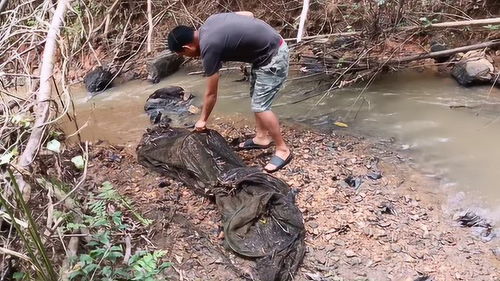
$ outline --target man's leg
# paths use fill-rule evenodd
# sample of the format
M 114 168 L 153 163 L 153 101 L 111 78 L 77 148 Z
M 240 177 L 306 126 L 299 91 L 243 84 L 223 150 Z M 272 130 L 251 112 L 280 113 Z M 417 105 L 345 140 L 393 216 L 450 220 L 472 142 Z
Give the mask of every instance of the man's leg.
M 266 146 L 270 144 L 272 140 L 267 131 L 259 118 L 255 114 L 255 128 L 256 134 L 254 138 L 253 137 L 253 142 L 258 145 Z M 250 72 L 250 96 L 253 98 L 255 88 L 256 78 L 257 80 L 256 73 L 256 69 L 252 68 Z M 239 144 L 239 148 L 243 148 L 245 144 L 244 142 L 243 142 Z
M 261 145 L 267 145 L 271 144 L 272 138 L 269 134 L 269 130 L 265 127 L 268 127 L 263 123 L 262 118 L 259 118 L 259 113 L 254 113 L 255 115 L 255 120 L 256 124 L 255 128 L 256 130 L 256 134 L 254 138 L 253 139 L 254 143 Z
M 280 128 L 279 121 L 275 114 L 272 111 L 268 110 L 267 111 L 255 113 L 257 123 L 260 123 L 263 129 L 267 130 L 271 139 L 275 142 L 276 148 L 275 155 L 279 157 L 284 160 L 287 159 L 290 154 L 291 153 L 282 136 Z M 266 170 L 272 170 L 276 169 L 276 166 L 270 163 L 268 163 L 265 167 Z

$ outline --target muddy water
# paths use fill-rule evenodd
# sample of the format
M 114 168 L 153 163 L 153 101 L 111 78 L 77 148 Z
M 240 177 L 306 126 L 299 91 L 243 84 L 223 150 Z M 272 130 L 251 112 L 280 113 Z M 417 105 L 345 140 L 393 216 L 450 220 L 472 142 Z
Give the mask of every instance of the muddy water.
M 328 81 L 321 81 L 318 76 L 288 82 L 276 104 L 275 110 L 281 117 L 307 122 L 321 128 L 344 130 L 351 130 L 383 140 L 392 140 L 396 148 L 409 154 L 416 165 L 430 176 L 438 178 L 441 183 L 441 188 L 449 192 L 454 199 L 463 199 L 460 205 L 487 206 L 492 217 L 500 218 L 500 148 L 500 90 L 487 87 L 467 89 L 460 87 L 450 78 L 432 72 L 424 73 L 413 72 L 387 75 L 377 80 L 371 87 L 364 91 L 361 86 L 332 92 L 328 95 L 321 95 L 296 104 L 290 104 L 312 94 L 321 93 L 329 88 Z M 94 141 L 100 139 L 114 143 L 135 145 L 149 121 L 143 111 L 144 100 L 156 89 L 170 85 L 178 85 L 201 97 L 204 84 L 203 78 L 199 76 L 189 76 L 184 72 L 179 72 L 155 85 L 142 81 L 127 82 L 89 100 L 82 88 L 73 88 L 79 123 L 87 126 L 82 131 L 83 138 Z M 233 81 L 240 78 L 239 73 L 224 73 L 220 84 L 219 97 L 215 112 L 220 115 L 237 115 L 250 116 L 248 92 L 248 83 Z M 336 120 L 349 124 L 347 129 L 338 128 L 332 125 Z

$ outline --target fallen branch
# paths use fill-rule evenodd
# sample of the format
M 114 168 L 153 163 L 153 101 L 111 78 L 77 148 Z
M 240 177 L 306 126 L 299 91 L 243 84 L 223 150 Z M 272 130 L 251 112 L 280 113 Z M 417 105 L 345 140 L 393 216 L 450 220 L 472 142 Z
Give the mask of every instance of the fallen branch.
M 390 30 L 397 30 L 408 31 L 422 28 L 426 29 L 431 28 L 449 28 L 469 26 L 484 25 L 493 25 L 500 24 L 500 17 L 495 18 L 481 19 L 474 20 L 458 21 L 446 22 L 430 24 L 426 26 L 419 25 L 411 26 L 401 27 L 394 29 L 391 28 Z M 311 39 L 326 38 L 340 36 L 348 36 L 359 35 L 363 32 L 359 31 L 353 31 L 351 32 L 345 32 L 326 34 L 311 36 L 302 37 L 301 40 Z M 298 38 L 286 38 L 285 41 L 293 41 Z M 387 29 L 383 32 L 388 31 Z
M 390 64 L 401 63 L 430 58 L 441 57 L 441 56 L 452 55 L 461 52 L 465 52 L 474 50 L 481 49 L 493 46 L 500 45 L 500 40 L 494 40 L 487 42 L 466 46 L 442 51 L 426 53 L 410 56 L 402 58 L 391 60 L 386 63 Z
M 431 24 L 427 27 L 430 28 L 439 28 L 458 27 L 468 26 L 479 25 L 487 25 L 491 24 L 492 25 L 496 24 L 500 24 L 500 17 L 495 18 L 481 19 L 471 20 L 459 21 L 451 22 L 447 22 Z
M 32 263 L 32 261 L 28 256 L 23 254 L 6 248 L 0 247 L 0 253 L 17 257 L 18 258 L 22 259 L 31 263 Z

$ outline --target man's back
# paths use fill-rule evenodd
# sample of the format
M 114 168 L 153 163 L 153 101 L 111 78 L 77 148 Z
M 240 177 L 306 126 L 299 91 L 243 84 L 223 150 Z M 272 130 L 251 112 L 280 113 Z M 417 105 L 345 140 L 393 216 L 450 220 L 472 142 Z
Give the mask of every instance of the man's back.
M 257 67 L 266 65 L 276 53 L 280 43 L 281 37 L 271 26 L 261 20 L 233 13 L 215 14 L 208 18 L 199 30 L 201 55 L 206 76 L 210 76 L 219 70 L 223 61 L 238 61 L 251 63 Z

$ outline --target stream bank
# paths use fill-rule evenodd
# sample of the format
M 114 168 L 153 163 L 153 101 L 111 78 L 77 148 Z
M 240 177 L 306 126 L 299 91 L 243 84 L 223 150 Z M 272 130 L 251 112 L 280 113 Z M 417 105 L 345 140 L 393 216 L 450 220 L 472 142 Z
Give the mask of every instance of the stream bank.
M 295 280 L 414 280 L 426 276 L 431 280 L 499 280 L 500 261 L 492 252 L 500 246 L 497 238 L 485 243 L 484 237 L 473 234 L 470 228 L 460 228 L 454 218 L 441 212 L 445 197 L 436 188 L 436 182 L 410 167 L 406 158 L 391 151 L 389 143 L 371 141 L 364 138 L 347 135 L 335 131 L 331 133 L 319 133 L 297 125 L 288 124 L 284 129 L 285 137 L 290 143 L 295 155 L 294 161 L 276 175 L 298 191 L 297 204 L 304 215 L 307 233 L 306 238 L 307 254 Z M 219 228 L 221 218 L 213 202 L 199 197 L 180 183 L 147 171 L 136 162 L 134 148 L 96 145 L 91 150 L 89 174 L 97 185 L 107 180 L 114 184 L 121 194 L 131 198 L 141 212 L 156 222 L 146 234 L 152 247 L 167 250 L 167 258 L 175 263 L 168 273 L 173 280 L 244 280 L 252 275 L 248 262 L 235 256 L 223 248 L 222 241 L 223 234 Z M 220 119 L 212 126 L 233 144 L 251 134 L 252 130 L 241 120 Z M 248 165 L 263 165 L 273 153 L 271 149 L 263 151 L 243 152 L 239 153 Z

